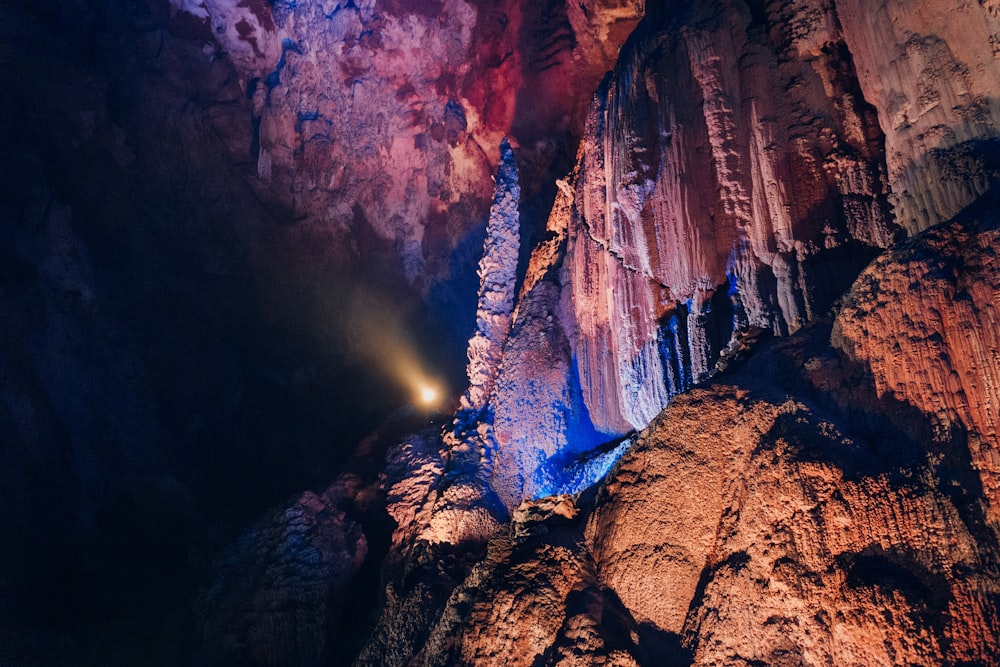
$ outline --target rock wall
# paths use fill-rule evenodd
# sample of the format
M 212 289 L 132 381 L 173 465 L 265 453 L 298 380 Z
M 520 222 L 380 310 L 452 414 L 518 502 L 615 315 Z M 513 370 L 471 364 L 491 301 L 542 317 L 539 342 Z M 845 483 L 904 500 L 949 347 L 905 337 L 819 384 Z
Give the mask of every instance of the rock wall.
M 879 452 L 856 432 L 841 432 L 843 423 L 795 398 L 765 397 L 739 386 L 722 386 L 679 397 L 625 458 L 604 489 L 587 530 L 602 583 L 613 589 L 639 624 L 647 623 L 676 637 L 693 652 L 691 664 L 942 664 L 966 661 L 989 665 L 997 659 L 998 610 L 995 542 L 968 528 L 961 511 L 938 486 L 928 460 L 901 471 L 880 469 Z
M 992 45 L 984 35 L 994 18 L 985 6 L 943 11 L 931 3 L 887 4 L 869 22 L 852 3 L 814 2 L 753 3 L 717 1 L 664 7 L 650 13 L 624 46 L 615 69 L 600 86 L 590 109 L 576 169 L 570 181 L 571 198 L 554 208 L 566 248 L 559 250 L 560 307 L 552 309 L 554 294 L 532 296 L 530 279 L 520 299 L 527 303 L 545 300 L 558 323 L 512 335 L 511 355 L 524 356 L 517 335 L 539 336 L 556 349 L 565 335 L 573 369 L 559 378 L 534 382 L 535 399 L 521 396 L 513 403 L 521 414 L 560 414 L 546 392 L 556 395 L 579 380 L 588 427 L 609 438 L 644 426 L 678 393 L 709 376 L 737 330 L 760 329 L 788 335 L 827 310 L 881 247 L 951 216 L 995 181 L 992 109 L 982 90 L 993 89 Z M 904 127 L 886 106 L 929 86 L 935 91 L 919 122 Z M 523 478 L 551 454 L 528 445 L 509 460 Z M 916 38 L 916 20 L 955 18 L 941 37 Z M 979 38 L 950 51 L 954 27 Z M 917 215 L 912 193 L 940 202 Z M 554 422 L 540 432 L 565 440 L 566 426 Z M 496 413 L 511 414 L 506 395 L 496 397 Z M 928 144 L 930 127 L 948 141 Z M 519 379 L 525 361 L 510 364 Z
M 823 318 L 787 338 L 765 342 L 715 380 L 681 394 L 640 434 L 605 481 L 587 493 L 524 502 L 442 606 L 415 658 L 416 664 L 612 664 L 743 665 L 860 664 L 995 664 L 1000 657 L 1000 555 L 993 513 L 998 496 L 983 463 L 988 437 L 955 437 L 954 419 L 975 419 L 933 389 L 937 370 L 951 366 L 968 408 L 988 411 L 993 401 L 990 384 L 970 377 L 959 360 L 977 356 L 926 351 L 920 335 L 908 342 L 915 355 L 890 351 L 879 318 L 858 311 L 862 303 L 876 304 L 891 317 L 904 311 L 917 322 L 954 300 L 960 312 L 974 304 L 982 315 L 996 310 L 996 302 L 950 298 L 952 285 L 981 285 L 992 294 L 998 216 L 991 200 L 965 218 L 912 239 L 879 260 L 855 283 L 840 314 Z M 854 323 L 867 319 L 873 335 L 856 344 Z M 883 359 L 899 378 L 914 378 L 888 390 Z M 895 289 L 919 275 L 922 297 Z M 905 389 L 920 384 L 923 404 Z M 980 336 L 965 336 L 975 349 Z
M 887 204 L 884 155 L 875 111 L 860 94 L 849 50 L 832 21 L 812 21 L 816 6 L 783 4 L 761 15 L 742 2 L 706 2 L 650 16 L 626 44 L 615 70 L 596 96 L 585 137 L 565 271 L 572 290 L 573 341 L 588 408 L 599 429 L 618 433 L 646 425 L 675 393 L 706 377 L 734 327 L 757 326 L 783 333 L 794 331 L 826 307 L 876 249 L 890 243 L 895 229 Z M 808 34 L 791 34 L 794 26 Z
M 350 505 L 358 481 L 345 475 L 322 494 L 307 492 L 264 518 L 227 549 L 215 566 L 217 572 L 211 587 L 203 591 L 196 602 L 203 639 L 197 659 L 200 664 L 318 665 L 331 660 L 338 642 L 347 643 L 351 638 L 336 636 L 350 584 L 367 555 L 368 545 L 361 526 L 342 509 Z
M 434 609 L 397 663 L 794 665 L 803 664 L 995 664 L 1000 658 L 997 413 L 997 201 L 991 194 L 994 121 L 969 115 L 975 85 L 997 90 L 984 63 L 993 46 L 981 27 L 994 19 L 988 4 L 947 9 L 928 2 L 866 7 L 868 22 L 853 2 L 673 2 L 649 12 L 594 97 L 575 169 L 560 186 L 546 234 L 531 256 L 490 402 L 496 451 L 481 475 L 511 513 L 509 522 L 479 536 L 479 561 L 439 573 L 456 560 L 450 550 L 429 576 L 435 550 L 421 552 L 419 581 L 435 581 Z M 938 146 L 887 120 L 886 91 L 897 85 L 909 96 L 946 70 L 961 74 L 963 66 L 978 73 L 937 85 L 942 108 L 927 106 L 925 120 L 950 141 Z M 553 496 L 578 480 L 569 471 L 612 451 L 622 458 L 599 486 L 571 496 Z M 939 40 L 913 36 L 952 15 L 977 41 L 928 54 L 929 45 L 953 41 L 950 25 Z M 635 428 L 641 432 L 618 449 L 596 445 Z M 391 633 L 384 630 L 363 662 L 371 665 Z M 957 220 L 921 231 L 966 207 Z M 914 59 L 912 43 L 937 65 Z M 763 344 L 761 331 L 783 336 Z
M 889 177 L 896 221 L 911 234 L 950 219 L 986 191 L 997 178 L 996 147 L 1000 122 L 997 94 L 999 83 L 1000 8 L 995 2 L 953 3 L 906 0 L 891 0 L 874 13 L 866 2 L 840 0 L 833 3 L 848 47 L 853 55 L 860 85 L 866 98 L 878 111 L 879 122 L 885 134 Z
M 257 193 L 327 242 L 350 238 L 357 253 L 369 255 L 383 245 L 389 248 L 386 260 L 400 263 L 408 281 L 423 288 L 449 277 L 451 254 L 485 216 L 492 190 L 490 180 L 502 137 L 509 136 L 522 146 L 530 189 L 536 194 L 561 153 L 580 134 L 584 99 L 577 92 L 592 90 L 617 55 L 617 48 L 643 13 L 641 0 L 596 2 L 586 8 L 557 0 L 543 2 L 440 0 L 417 2 L 236 2 L 232 0 L 170 0 L 169 14 L 194 34 L 205 39 L 207 55 L 228 60 L 252 104 L 253 139 L 248 147 L 259 177 L 251 182 Z
M 964 212 L 958 222 L 933 229 L 885 253 L 862 274 L 837 317 L 833 337 L 839 348 L 870 371 L 878 393 L 932 417 L 938 437 L 953 444 L 949 456 L 968 457 L 977 474 L 975 496 L 981 496 L 988 525 L 1000 537 L 1000 442 L 997 429 L 1000 410 L 1000 341 L 999 337 L 1000 275 L 997 255 L 1000 239 L 995 223 L 996 198 L 991 195 Z

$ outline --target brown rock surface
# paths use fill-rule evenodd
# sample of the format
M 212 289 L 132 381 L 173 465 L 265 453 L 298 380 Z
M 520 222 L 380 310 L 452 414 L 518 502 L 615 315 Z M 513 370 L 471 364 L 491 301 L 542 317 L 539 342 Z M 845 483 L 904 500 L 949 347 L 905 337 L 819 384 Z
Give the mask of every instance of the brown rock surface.
M 627 614 L 597 584 L 591 559 L 577 530 L 571 528 L 578 510 L 568 496 L 557 496 L 522 505 L 514 512 L 509 531 L 492 538 L 486 556 L 452 594 L 425 647 L 413 664 L 422 665 L 602 665 L 627 667 L 638 664 L 633 655 L 637 650 L 629 635 Z
M 947 322 L 980 317 L 962 330 L 971 349 L 986 348 L 993 311 L 997 217 L 990 198 L 957 220 L 902 243 L 874 263 L 853 286 L 838 317 L 828 316 L 789 337 L 756 343 L 731 360 L 726 374 L 680 395 L 642 432 L 598 491 L 526 502 L 512 512 L 510 526 L 493 537 L 483 557 L 424 622 L 434 623 L 416 650 L 416 664 L 650 664 L 751 665 L 996 664 L 1000 657 L 1000 553 L 980 438 L 958 438 L 990 404 L 989 384 L 962 370 L 962 402 L 943 400 L 956 390 L 935 387 L 933 370 L 950 365 Z M 937 347 L 927 350 L 920 335 L 908 340 L 914 354 L 891 353 L 895 332 L 925 333 Z M 861 329 L 859 322 L 881 323 L 863 304 L 875 305 L 887 324 Z M 920 380 L 886 385 L 885 376 Z M 970 297 L 955 297 L 956 284 L 970 290 Z M 916 279 L 923 289 L 906 291 Z
M 867 442 L 840 433 L 837 423 L 798 400 L 769 399 L 736 386 L 717 386 L 679 397 L 653 424 L 603 490 L 588 528 L 601 581 L 615 591 L 636 619 L 681 637 L 694 654 L 693 664 L 937 664 L 968 660 L 991 665 L 1000 650 L 994 639 L 1000 626 L 995 599 L 998 588 L 996 543 L 969 532 L 959 511 L 937 485 L 930 465 L 876 472 L 865 468 L 879 463 Z
M 833 334 L 835 344 L 851 358 L 863 364 L 873 376 L 878 396 L 891 398 L 931 417 L 938 438 L 965 451 L 978 475 L 990 527 L 1000 537 L 1000 363 L 1000 261 L 997 256 L 1000 246 L 995 197 L 989 197 L 963 213 L 958 222 L 935 228 L 892 249 L 867 268 L 849 294 L 837 319 Z
M 634 618 L 675 634 L 693 651 L 693 664 L 994 664 L 1000 657 L 1000 610 L 997 605 L 1000 576 L 988 438 L 956 438 L 953 420 L 974 425 L 972 405 L 987 413 L 993 400 L 988 385 L 964 367 L 977 357 L 947 349 L 949 312 L 974 308 L 984 323 L 959 329 L 973 349 L 993 333 L 996 219 L 985 204 L 962 220 L 930 231 L 885 254 L 857 281 L 836 321 L 834 337 L 853 359 L 842 359 L 821 343 L 827 324 L 770 347 L 720 383 L 678 396 L 638 440 L 603 487 L 587 529 L 601 581 L 617 593 Z M 935 388 L 935 370 L 958 363 L 944 378 L 965 378 L 964 388 Z M 954 298 L 954 285 L 983 285 L 987 300 Z M 972 368 L 995 368 L 992 359 Z

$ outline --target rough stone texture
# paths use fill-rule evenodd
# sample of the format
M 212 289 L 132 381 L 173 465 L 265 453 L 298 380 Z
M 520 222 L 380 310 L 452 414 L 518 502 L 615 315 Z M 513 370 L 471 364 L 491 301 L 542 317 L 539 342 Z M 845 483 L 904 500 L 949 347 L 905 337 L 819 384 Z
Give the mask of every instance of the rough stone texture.
M 674 394 L 706 376 L 735 326 L 753 325 L 784 333 L 795 330 L 825 308 L 861 269 L 866 253 L 890 243 L 894 228 L 888 212 L 883 149 L 874 109 L 861 96 L 843 37 L 829 20 L 804 25 L 821 3 L 773 3 L 765 13 L 740 2 L 702 2 L 649 15 L 624 48 L 613 75 L 598 91 L 587 125 L 565 264 L 576 333 L 572 340 L 589 413 L 600 430 L 622 433 L 646 425 Z M 808 38 L 816 49 L 802 50 L 798 41 Z
M 383 570 L 384 593 L 380 615 L 356 661 L 357 665 L 385 667 L 408 664 L 421 649 L 454 588 L 462 582 L 473 565 L 481 558 L 486 541 L 497 529 L 496 508 L 488 503 L 484 485 L 474 473 L 463 467 L 452 469 L 452 455 L 446 438 L 439 429 L 430 428 L 406 438 L 389 453 L 387 466 L 382 478 L 388 512 L 396 524 Z M 453 423 L 445 427 L 445 434 L 453 434 Z
M 643 12 L 643 2 L 612 0 L 581 5 L 554 0 L 544 2 L 439 0 L 415 2 L 335 1 L 311 3 L 216 0 L 171 0 L 171 15 L 204 26 L 200 33 L 209 36 L 206 54 L 231 62 L 252 105 L 254 136 L 250 146 L 258 178 L 252 183 L 259 196 L 289 210 L 315 236 L 332 240 L 348 237 L 362 254 L 387 245 L 390 259 L 400 262 L 409 281 L 423 288 L 448 277 L 450 255 L 485 213 L 491 191 L 489 179 L 501 139 L 508 134 L 522 146 L 534 192 L 571 138 L 579 136 L 584 100 L 613 61 L 619 46 Z
M 637 652 L 629 633 L 629 620 L 614 599 L 607 596 L 596 583 L 592 562 L 577 530 L 568 529 L 579 512 L 568 496 L 555 496 L 521 506 L 514 512 L 508 532 L 498 535 L 490 543 L 485 557 L 452 594 L 424 648 L 411 664 L 444 666 L 458 664 L 493 665 L 611 665 L 625 667 L 639 664 L 632 655 Z
M 964 424 L 953 407 L 947 422 L 944 396 L 962 396 L 961 404 L 990 410 L 993 386 L 960 369 L 978 357 L 967 352 L 948 354 L 949 313 L 975 304 L 984 326 L 961 328 L 974 350 L 980 336 L 992 336 L 997 218 L 989 200 L 961 221 L 927 232 L 884 255 L 855 283 L 836 322 L 834 339 L 851 354 L 844 360 L 822 344 L 828 325 L 816 327 L 753 358 L 721 384 L 693 390 L 676 399 L 639 439 L 602 490 L 587 529 L 601 581 L 614 590 L 639 623 L 648 622 L 679 637 L 699 665 L 748 664 L 993 664 L 1000 658 L 998 593 L 1000 580 L 989 444 L 977 437 L 955 437 L 954 421 Z M 934 370 L 954 364 L 966 387 L 934 390 Z M 955 285 L 984 285 L 986 299 L 954 299 Z M 995 368 L 992 359 L 972 368 Z M 971 424 L 971 407 L 962 416 Z
M 521 194 L 514 154 L 506 138 L 501 143 L 501 153 L 482 257 L 479 263 L 478 273 L 480 281 L 475 333 L 469 342 L 467 371 L 469 386 L 463 397 L 460 410 L 478 413 L 484 409 L 492 393 L 504 345 L 508 337 L 514 303 L 518 256 L 520 247 L 520 222 L 519 209 Z
M 879 8 L 875 19 L 858 28 L 862 11 L 847 5 L 842 27 L 838 4 L 821 2 L 752 3 L 715 1 L 652 11 L 624 47 L 615 69 L 595 95 L 574 176 L 557 198 L 540 258 L 532 260 L 507 352 L 494 403 L 495 429 L 504 466 L 493 464 L 493 480 L 509 508 L 539 488 L 537 471 L 557 453 L 594 446 L 594 434 L 617 435 L 645 426 L 677 393 L 710 375 L 717 359 L 740 329 L 760 329 L 789 334 L 827 309 L 876 251 L 903 233 L 892 220 L 891 202 L 902 220 L 912 214 L 900 198 L 908 189 L 951 202 L 929 221 L 949 215 L 992 182 L 992 122 L 986 115 L 973 122 L 961 105 L 928 112 L 938 130 L 960 138 L 961 149 L 943 151 L 895 126 L 887 139 L 878 124 L 886 125 L 885 96 L 873 81 L 893 70 L 892 86 L 917 90 L 923 78 L 903 75 L 882 61 L 914 46 L 913 30 L 871 32 L 901 11 L 896 5 Z M 936 162 L 927 179 L 910 185 L 896 168 L 892 199 L 886 174 L 887 144 L 898 168 L 900 157 L 895 143 L 906 143 L 908 160 Z M 961 47 L 970 63 L 993 57 L 987 38 Z M 983 8 L 955 10 L 968 27 L 986 20 Z M 856 74 L 852 44 L 865 52 L 867 74 Z M 947 46 L 938 45 L 936 78 L 947 67 L 975 70 L 942 61 Z M 989 89 L 995 68 L 980 67 L 976 85 Z M 562 270 L 558 284 L 532 279 L 532 273 L 553 272 Z M 928 221 L 904 225 L 911 232 L 924 228 Z M 962 104 L 973 104 L 973 93 L 961 93 Z M 585 406 L 574 404 L 577 382 Z M 579 424 L 567 425 L 567 405 Z M 889 39 L 895 46 L 885 49 L 874 46 Z M 874 106 L 863 96 L 866 90 L 877 98 Z M 939 16 L 929 8 L 918 15 Z
M 271 513 L 227 549 L 216 565 L 217 575 L 212 586 L 197 600 L 203 643 L 196 660 L 209 665 L 238 664 L 274 667 L 328 664 L 337 641 L 336 630 L 347 597 L 348 585 L 367 555 L 367 542 L 360 525 L 348 516 L 340 506 L 355 494 L 351 488 L 358 482 L 344 477 L 320 495 L 308 491 L 285 507 Z
M 678 398 L 646 431 L 603 489 L 588 529 L 601 581 L 615 591 L 635 618 L 677 636 L 692 653 L 692 664 L 948 664 L 965 661 L 991 665 L 998 659 L 997 552 L 995 537 L 968 523 L 967 507 L 949 489 L 956 481 L 928 442 L 880 443 L 893 434 L 844 433 L 851 419 L 826 413 L 801 397 L 788 397 L 756 383 L 747 373 L 732 378 L 738 382 L 695 390 Z M 825 353 L 804 358 L 811 368 L 836 366 Z M 887 450 L 912 458 L 900 467 Z M 782 361 L 769 355 L 766 365 Z
M 886 136 L 886 152 L 896 221 L 911 233 L 950 219 L 995 183 L 1000 175 L 996 159 L 1000 110 L 997 92 L 1000 88 L 1000 7 L 992 0 L 952 3 L 923 0 L 889 0 L 874 13 L 869 3 L 852 0 L 838 0 L 835 5 L 845 39 L 852 52 L 864 96 L 878 110 L 879 122 Z
M 879 396 L 889 397 L 932 417 L 939 437 L 955 440 L 957 447 L 964 449 L 978 475 L 978 493 L 987 507 L 987 521 L 1000 538 L 1000 440 L 998 436 L 1000 405 L 1000 266 L 997 255 L 1000 250 L 996 196 L 990 196 L 962 214 L 959 222 L 935 228 L 890 250 L 869 267 L 849 294 L 834 328 L 834 341 L 848 356 L 864 365 L 872 375 Z
M 559 493 L 561 470 L 574 456 L 606 441 L 608 437 L 595 431 L 588 417 L 572 356 L 568 334 L 563 325 L 564 290 L 559 276 L 567 241 L 566 227 L 573 202 L 572 187 L 565 181 L 559 181 L 559 190 L 548 221 L 546 238 L 533 250 L 521 290 L 492 401 L 495 450 L 487 462 L 491 485 L 507 508 L 514 509 L 523 499 Z M 554 474 L 546 474 L 547 465 L 557 470 Z
M 461 375 L 461 355 L 474 315 L 475 274 L 500 139 L 508 133 L 526 160 L 521 183 L 543 203 L 551 189 L 550 174 L 567 170 L 589 96 L 643 10 L 641 2 L 566 3 L 561 1 L 281 2 L 229 0 L 12 0 L 0 8 L 0 282 L 0 522 L 13 535 L 0 546 L 0 635 L 25 635 L 19 646 L 71 643 L 87 664 L 188 664 L 190 593 L 224 545 L 265 510 L 307 485 L 317 488 L 340 472 L 356 441 L 404 400 L 397 353 L 404 348 L 421 362 Z
M 827 315 L 788 338 L 748 339 L 715 380 L 681 394 L 639 435 L 601 487 L 576 497 L 556 496 L 526 502 L 512 512 L 508 528 L 493 537 L 483 558 L 453 587 L 445 604 L 439 587 L 435 614 L 423 617 L 425 641 L 411 646 L 417 664 L 624 664 L 749 665 L 996 664 L 1000 657 L 1000 548 L 992 513 L 996 501 L 983 458 L 985 437 L 973 437 L 976 414 L 989 414 L 993 386 L 970 369 L 996 366 L 991 360 L 941 376 L 962 385 L 936 385 L 936 373 L 956 359 L 978 359 L 967 350 L 951 352 L 950 322 L 981 318 L 960 328 L 971 350 L 990 350 L 998 246 L 996 202 L 990 197 L 957 220 L 909 240 L 887 252 L 858 279 L 837 316 Z M 896 335 L 906 335 L 913 352 L 892 352 Z

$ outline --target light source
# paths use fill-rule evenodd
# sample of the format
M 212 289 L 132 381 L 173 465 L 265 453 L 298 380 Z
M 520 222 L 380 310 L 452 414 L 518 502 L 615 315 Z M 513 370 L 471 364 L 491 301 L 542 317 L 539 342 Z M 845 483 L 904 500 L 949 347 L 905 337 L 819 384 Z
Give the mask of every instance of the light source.
M 425 405 L 430 405 L 436 402 L 438 398 L 438 390 L 429 385 L 423 385 L 420 389 L 419 393 L 420 401 Z

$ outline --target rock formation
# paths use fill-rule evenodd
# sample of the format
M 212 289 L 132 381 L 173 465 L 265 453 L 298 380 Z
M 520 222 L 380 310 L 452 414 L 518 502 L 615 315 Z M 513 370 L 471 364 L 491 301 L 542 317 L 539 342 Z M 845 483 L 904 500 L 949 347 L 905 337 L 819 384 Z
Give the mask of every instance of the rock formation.
M 332 1 L 319 3 L 170 0 L 170 16 L 206 41 L 206 53 L 230 61 L 251 104 L 254 132 L 250 146 L 258 178 L 250 181 L 257 195 L 303 219 L 308 232 L 333 244 L 350 236 L 357 252 L 368 255 L 386 245 L 409 281 L 425 288 L 448 277 L 449 257 L 489 205 L 489 180 L 502 137 L 509 135 L 521 144 L 533 183 L 548 172 L 569 138 L 579 136 L 586 95 L 578 97 L 576 90 L 591 91 L 617 55 L 617 48 L 641 16 L 643 4 L 635 0 L 587 3 L 502 1 L 432 0 L 421 2 Z M 366 233 L 375 246 L 362 246 Z
M 625 47 L 612 76 L 596 95 L 585 140 L 566 264 L 575 329 L 574 348 L 590 414 L 600 430 L 620 433 L 646 425 L 675 393 L 706 377 L 734 328 L 754 326 L 791 333 L 824 309 L 853 276 L 851 267 L 838 268 L 836 257 L 853 257 L 860 269 L 870 252 L 889 243 L 894 227 L 887 208 L 884 157 L 875 113 L 861 95 L 842 36 L 826 21 L 814 26 L 810 38 L 821 46 L 818 52 L 800 50 L 787 29 L 810 11 L 784 7 L 789 16 L 758 17 L 743 2 L 696 3 L 675 16 L 648 19 Z
M 996 147 L 999 112 L 997 101 L 1000 13 L 995 2 L 951 4 L 894 0 L 874 14 L 864 2 L 835 2 L 836 14 L 856 66 L 859 84 L 868 102 L 877 108 L 879 123 L 885 134 L 885 149 L 896 222 L 911 233 L 949 219 L 991 187 L 997 176 Z
M 201 595 L 198 605 L 202 610 L 203 644 L 198 660 L 207 664 L 232 664 L 247 661 L 252 664 L 289 665 L 319 665 L 333 653 L 330 646 L 345 640 L 336 633 L 352 579 L 367 555 L 367 543 L 361 527 L 340 507 L 352 501 L 352 479 L 344 478 L 319 495 L 308 491 L 285 507 L 270 514 L 227 549 L 216 566 L 219 573 L 212 586 Z
M 930 0 L 706 0 L 645 3 L 640 0 L 148 0 L 123 8 L 111 0 L 45 0 L 0 6 L 0 126 L 8 152 L 0 187 L 0 517 L 10 536 L 0 548 L 0 662 L 17 664 L 698 665 L 1000 664 L 1000 370 L 997 184 L 1000 6 L 993 0 L 953 3 Z M 404 375 L 429 375 L 431 348 L 443 359 L 465 342 L 472 327 L 465 393 L 438 414 L 400 406 Z M 353 444 L 392 409 L 384 430 Z
M 994 225 L 982 223 L 982 217 L 989 219 L 996 200 L 991 195 L 963 214 L 955 224 L 932 229 L 880 256 L 860 277 L 837 318 L 833 336 L 836 345 L 871 374 L 878 396 L 914 409 L 930 418 L 936 438 L 949 443 L 944 455 L 968 460 L 978 479 L 967 481 L 977 487 L 985 505 L 985 522 L 1000 538 L 1000 442 L 996 425 L 1000 406 L 1000 347 L 997 306 L 1000 299 L 997 251 L 1000 239 Z
M 497 171 L 493 201 L 487 225 L 483 253 L 478 272 L 480 283 L 475 334 L 470 338 L 467 356 L 469 360 L 467 372 L 469 384 L 459 409 L 476 415 L 485 408 L 491 395 L 499 367 L 504 344 L 507 340 L 514 303 L 520 240 L 520 222 L 519 209 L 521 194 L 513 151 L 506 138 L 501 142 L 500 163 Z
M 920 236 L 880 259 L 856 283 L 836 319 L 825 317 L 789 338 L 759 345 L 749 358 L 718 378 L 680 395 L 644 430 L 596 492 L 526 501 L 491 540 L 483 558 L 454 589 L 415 658 L 415 664 L 613 665 L 994 664 L 1000 659 L 1000 559 L 995 522 L 989 518 L 997 493 L 984 484 L 979 439 L 957 437 L 941 423 L 942 412 L 889 395 L 874 371 L 829 343 L 832 326 L 840 342 L 857 316 L 856 304 L 882 293 L 912 314 L 921 312 L 918 293 L 893 292 L 900 276 L 925 271 L 953 253 L 991 256 L 1000 219 L 992 201 L 963 219 Z M 997 268 L 989 262 L 969 261 L 941 279 L 991 285 Z M 971 402 L 988 412 L 998 404 L 989 391 L 980 389 Z M 950 363 L 948 355 L 933 355 L 934 364 Z
M 435 610 L 406 659 L 419 664 L 993 664 L 1000 659 L 995 416 L 995 200 L 988 197 L 945 226 L 902 240 L 952 216 L 992 184 L 991 121 L 976 125 L 954 104 L 940 119 L 977 135 L 953 152 L 931 150 L 887 125 L 877 76 L 855 72 L 858 9 L 849 4 L 706 2 L 651 11 L 623 48 L 617 66 L 595 94 L 575 169 L 560 188 L 544 237 L 530 259 L 491 400 L 496 453 L 484 476 L 511 513 L 509 524 L 491 535 L 480 560 L 436 577 Z M 905 142 L 912 161 L 975 174 L 973 181 L 919 183 L 933 172 L 901 170 L 897 141 Z M 945 203 L 912 219 L 910 188 Z M 987 10 L 954 9 L 976 26 L 996 20 Z M 365 665 L 386 649 L 384 633 L 368 644 Z M 600 478 L 618 455 L 622 459 L 595 491 L 569 498 Z M 895 51 L 875 40 L 860 48 L 883 59 Z M 837 300 L 869 260 L 889 246 L 842 300 Z M 885 26 L 901 8 L 887 5 L 870 26 Z M 600 462 L 592 479 L 575 473 L 588 461 Z M 642 432 L 620 445 L 613 438 L 634 429 Z M 763 331 L 791 337 L 761 344 Z M 982 39 L 970 67 L 991 47 Z M 397 514 L 414 500 L 399 496 Z

